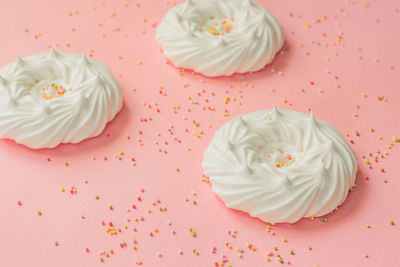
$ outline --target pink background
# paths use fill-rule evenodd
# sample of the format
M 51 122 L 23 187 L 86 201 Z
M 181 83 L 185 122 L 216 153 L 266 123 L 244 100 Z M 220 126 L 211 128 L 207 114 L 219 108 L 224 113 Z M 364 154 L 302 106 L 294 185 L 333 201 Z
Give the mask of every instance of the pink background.
M 25 56 L 54 47 L 59 50 L 90 54 L 107 65 L 118 79 L 122 87 L 125 105 L 122 111 L 100 136 L 75 145 L 61 145 L 55 149 L 31 150 L 7 140 L 0 141 L 1 199 L 0 228 L 0 266 L 135 266 L 136 260 L 142 260 L 144 266 L 212 266 L 225 255 L 232 266 L 280 266 L 275 250 L 270 263 L 265 260 L 266 255 L 277 245 L 280 255 L 293 266 L 400 266 L 400 218 L 399 205 L 400 143 L 395 143 L 391 149 L 386 148 L 394 136 L 400 137 L 399 111 L 400 53 L 400 2 L 387 0 L 364 1 L 341 0 L 337 1 L 299 0 L 259 1 L 277 17 L 284 29 L 287 49 L 265 71 L 228 78 L 209 79 L 188 71 L 182 72 L 167 64 L 154 38 L 155 26 L 174 3 L 162 0 L 100 1 L 1 0 L 0 17 L 1 41 L 0 65 L 15 60 L 16 55 Z M 328 221 L 304 219 L 297 223 L 271 226 L 276 235 L 266 232 L 267 224 L 240 212 L 227 209 L 210 190 L 210 185 L 202 181 L 202 153 L 220 125 L 238 115 L 261 109 L 270 108 L 274 105 L 305 112 L 310 108 L 319 117 L 331 123 L 351 142 L 359 164 L 357 186 L 337 212 L 327 216 Z M 101 222 L 111 222 L 122 231 L 116 235 L 109 236 Z M 244 248 L 243 259 L 237 256 L 236 247 Z M 237 237 L 228 236 L 228 230 L 237 229 Z M 137 251 L 132 249 L 132 236 L 137 240 Z M 245 247 L 247 242 L 257 247 L 254 252 Z M 374 157 L 387 151 L 387 155 L 375 162 Z M 98 253 L 106 250 L 103 264 Z M 197 237 L 192 237 L 188 228 L 196 230 Z M 196 138 L 192 131 L 202 132 L 201 138 Z M 68 192 L 73 185 L 77 190 L 76 195 Z M 115 156 L 121 151 L 125 152 L 119 161 Z M 164 213 L 158 210 L 162 204 L 168 209 Z M 371 160 L 371 168 L 365 164 L 365 157 Z M 143 217 L 145 221 L 133 222 L 135 217 Z M 192 248 L 200 251 L 197 256 L 192 253 Z M 152 202 L 158 200 L 162 202 L 153 207 Z M 138 207 L 135 211 L 130 208 L 133 203 Z M 193 105 L 188 96 L 198 102 Z M 155 227 L 160 230 L 150 236 Z M 227 241 L 234 249 L 225 247 Z M 230 116 L 222 116 L 225 109 Z M 138 165 L 132 165 L 132 156 Z M 201 124 L 197 128 L 192 120 Z

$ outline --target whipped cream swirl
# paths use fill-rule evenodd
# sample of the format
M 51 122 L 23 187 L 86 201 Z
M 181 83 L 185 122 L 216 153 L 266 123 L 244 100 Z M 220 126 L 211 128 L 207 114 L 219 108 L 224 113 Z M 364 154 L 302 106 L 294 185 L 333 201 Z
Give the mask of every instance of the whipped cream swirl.
M 289 110 L 279 110 L 275 108 L 271 110 L 262 110 L 238 117 L 224 124 L 215 134 L 209 146 L 204 153 L 203 167 L 206 175 L 210 177 L 213 191 L 221 198 L 228 207 L 248 212 L 252 216 L 257 217 L 266 222 L 275 223 L 285 222 L 294 223 L 303 217 L 322 216 L 332 211 L 345 200 L 350 189 L 354 186 L 357 169 L 356 159 L 350 147 L 338 131 L 328 123 L 314 117 L 313 112 L 309 115 Z
M 184 3 L 177 5 L 169 11 L 157 29 L 156 38 L 166 56 L 175 66 L 194 70 L 206 76 L 229 76 L 235 73 L 253 72 L 263 68 L 272 61 L 278 51 L 282 48 L 284 41 L 281 27 L 274 17 L 261 5 L 250 0 L 188 0 Z
M 85 55 L 74 54 L 65 52 L 57 52 L 53 49 L 48 52 L 31 55 L 23 59 L 18 56 L 16 62 L 10 63 L 0 69 L 0 138 L 12 139 L 19 143 L 31 148 L 52 148 L 62 143 L 77 143 L 85 139 L 99 135 L 104 129 L 107 123 L 112 120 L 122 107 L 122 96 L 120 87 L 107 67 L 100 62 Z

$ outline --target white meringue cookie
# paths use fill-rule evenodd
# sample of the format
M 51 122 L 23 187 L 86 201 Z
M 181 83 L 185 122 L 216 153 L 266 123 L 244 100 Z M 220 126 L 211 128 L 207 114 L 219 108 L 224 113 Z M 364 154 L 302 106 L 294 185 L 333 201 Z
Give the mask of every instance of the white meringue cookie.
M 266 222 L 275 223 L 285 222 L 294 223 L 303 217 L 322 216 L 332 211 L 346 199 L 349 190 L 354 186 L 357 169 L 356 159 L 350 147 L 338 131 L 326 122 L 306 114 L 288 110 L 262 110 L 238 117 L 224 124 L 216 133 L 209 146 L 204 153 L 203 167 L 206 175 L 210 177 L 213 191 L 221 198 L 228 207 L 248 212 L 252 216 L 257 217 Z
M 12 139 L 19 143 L 31 148 L 52 148 L 62 143 L 77 143 L 85 139 L 99 135 L 104 129 L 107 123 L 112 120 L 122 107 L 122 96 L 120 87 L 107 67 L 97 60 L 82 55 L 56 51 L 52 49 L 50 52 L 34 54 L 22 59 L 18 57 L 16 62 L 10 63 L 0 69 L 0 138 Z
M 184 3 L 177 5 L 169 11 L 157 29 L 156 38 L 166 57 L 170 59 L 175 66 L 194 70 L 206 76 L 229 76 L 235 73 L 253 72 L 263 68 L 272 61 L 278 51 L 283 47 L 284 39 L 280 25 L 272 15 L 261 5 L 250 0 L 188 0 Z

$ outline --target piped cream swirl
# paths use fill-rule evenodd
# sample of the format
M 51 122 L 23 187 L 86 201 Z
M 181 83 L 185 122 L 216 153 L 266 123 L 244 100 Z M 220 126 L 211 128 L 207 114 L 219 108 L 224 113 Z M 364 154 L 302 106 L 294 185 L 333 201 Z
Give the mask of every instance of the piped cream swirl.
M 107 67 L 100 62 L 85 55 L 74 54 L 65 52 L 56 52 L 53 48 L 50 52 L 34 54 L 23 59 L 18 56 L 16 61 L 8 64 L 0 69 L 0 138 L 12 139 L 31 148 L 52 148 L 62 143 L 77 143 L 85 139 L 99 135 L 104 129 L 107 123 L 112 120 L 122 107 L 122 97 L 120 87 Z
M 314 117 L 313 112 L 309 115 L 289 110 L 279 110 L 275 108 L 271 110 L 262 110 L 238 117 L 224 124 L 215 134 L 209 146 L 204 153 L 203 167 L 206 175 L 210 177 L 213 191 L 225 202 L 226 206 L 247 212 L 252 216 L 257 217 L 266 222 L 275 223 L 285 222 L 294 223 L 303 217 L 322 216 L 332 211 L 345 200 L 350 189 L 354 186 L 357 169 L 356 159 L 350 147 L 338 131 L 328 123 Z
M 272 61 L 278 51 L 282 48 L 284 41 L 281 27 L 274 17 L 261 5 L 250 0 L 188 0 L 184 3 L 177 5 L 169 11 L 157 29 L 156 37 L 166 57 L 170 59 L 175 66 L 194 70 L 206 76 L 229 76 L 235 73 L 253 72 L 263 68 Z

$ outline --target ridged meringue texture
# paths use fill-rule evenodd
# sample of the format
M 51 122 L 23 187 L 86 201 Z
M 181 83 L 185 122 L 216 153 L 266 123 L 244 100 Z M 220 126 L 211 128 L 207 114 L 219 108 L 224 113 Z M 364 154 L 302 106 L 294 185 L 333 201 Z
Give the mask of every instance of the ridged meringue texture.
M 18 56 L 16 61 L 8 64 L 0 69 L 0 138 L 13 139 L 18 143 L 34 149 L 55 147 L 61 143 L 77 143 L 85 139 L 99 135 L 104 129 L 107 123 L 112 120 L 122 107 L 122 96 L 120 87 L 110 71 L 104 64 L 85 55 L 74 54 L 65 52 L 57 52 L 53 49 L 48 52 L 31 55 L 23 59 Z
M 350 189 L 354 186 L 357 169 L 356 159 L 350 147 L 338 131 L 328 123 L 314 117 L 313 112 L 309 115 L 289 110 L 279 110 L 275 108 L 271 110 L 263 110 L 238 117 L 224 124 L 215 134 L 209 146 L 205 151 L 202 165 L 206 175 L 210 177 L 213 191 L 223 200 L 227 207 L 247 212 L 252 216 L 270 223 L 279 223 L 283 222 L 294 223 L 303 217 L 322 216 L 330 212 L 340 205 L 346 198 Z
M 272 61 L 278 51 L 282 48 L 284 41 L 282 30 L 278 22 L 263 6 L 250 0 L 188 0 L 184 3 L 177 5 L 168 11 L 161 24 L 157 27 L 156 38 L 162 49 L 164 54 L 175 66 L 193 70 L 206 76 L 229 76 L 235 73 L 255 72 L 263 68 Z

